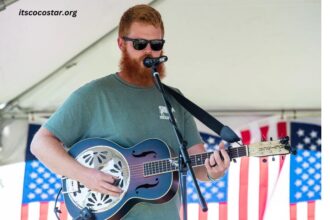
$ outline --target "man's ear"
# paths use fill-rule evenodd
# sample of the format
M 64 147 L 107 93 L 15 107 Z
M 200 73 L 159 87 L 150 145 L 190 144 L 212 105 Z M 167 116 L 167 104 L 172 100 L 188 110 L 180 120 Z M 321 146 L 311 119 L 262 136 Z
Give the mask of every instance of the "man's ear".
M 120 37 L 117 38 L 117 43 L 120 50 L 123 51 L 124 45 L 124 40 Z

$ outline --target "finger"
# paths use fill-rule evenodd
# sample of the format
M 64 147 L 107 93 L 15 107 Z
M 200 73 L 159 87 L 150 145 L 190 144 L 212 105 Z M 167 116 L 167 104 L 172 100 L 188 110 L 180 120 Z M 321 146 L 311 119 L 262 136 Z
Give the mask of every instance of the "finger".
M 102 194 L 110 195 L 111 196 L 118 197 L 122 194 L 121 193 L 117 193 L 112 191 L 106 190 L 108 189 L 101 188 L 101 190 L 100 190 Z
M 220 152 L 218 151 L 216 151 L 212 154 L 214 155 L 214 159 L 217 164 L 222 165 L 223 164 L 223 160 L 221 159 Z
M 118 179 L 118 178 L 109 174 L 103 173 L 102 180 L 104 180 L 104 181 L 112 184 L 115 183 L 116 179 Z
M 97 192 L 99 192 L 100 193 L 109 195 L 118 197 L 119 195 L 120 197 L 120 193 L 115 192 L 108 189 L 110 187 L 105 186 L 104 188 L 101 184 L 99 186 L 93 189 L 90 190 Z
M 221 150 L 225 150 L 225 146 L 224 142 L 221 142 L 219 145 L 219 151 L 222 152 Z M 220 156 L 223 162 L 224 158 L 222 153 L 221 152 Z
M 205 165 L 206 171 L 207 174 L 213 176 L 214 169 L 215 168 L 210 165 L 210 160 L 208 157 L 205 161 Z
M 226 168 L 228 168 L 230 164 L 230 158 L 228 154 L 225 149 L 222 149 L 220 150 L 222 155 L 224 159 L 223 162 Z
M 103 187 L 107 189 L 112 190 L 116 192 L 122 192 L 121 188 L 120 188 L 115 185 L 118 179 L 118 178 L 113 176 L 109 174 L 104 173 L 105 175 L 104 174 L 103 178 L 101 182 L 102 186 Z
M 204 164 L 207 170 L 208 171 L 212 169 L 210 162 L 210 159 L 208 158 L 207 157 Z
M 119 188 L 108 183 L 101 183 L 101 189 L 105 191 L 107 195 L 108 194 L 115 196 L 121 196 L 119 195 L 123 192 L 122 189 Z
M 222 157 L 224 163 L 226 167 L 229 167 L 230 162 L 230 158 L 226 150 L 225 151 L 225 147 L 224 142 L 221 142 L 219 145 L 220 150 Z
M 225 149 L 225 145 L 224 142 L 221 142 L 219 145 L 219 149 Z
M 210 157 L 210 165 L 211 167 L 215 167 L 217 164 L 214 154 L 214 152 Z

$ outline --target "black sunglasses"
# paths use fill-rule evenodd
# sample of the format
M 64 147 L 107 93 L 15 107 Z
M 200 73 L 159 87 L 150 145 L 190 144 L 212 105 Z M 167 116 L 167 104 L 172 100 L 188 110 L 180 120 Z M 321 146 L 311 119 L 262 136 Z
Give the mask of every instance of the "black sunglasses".
M 149 42 L 152 50 L 157 51 L 163 50 L 162 49 L 165 42 L 165 40 L 161 39 L 148 40 L 144 39 L 137 38 L 135 39 L 124 36 L 124 37 L 121 38 L 125 41 L 132 41 L 133 43 L 133 48 L 137 50 L 142 50 L 146 48 Z

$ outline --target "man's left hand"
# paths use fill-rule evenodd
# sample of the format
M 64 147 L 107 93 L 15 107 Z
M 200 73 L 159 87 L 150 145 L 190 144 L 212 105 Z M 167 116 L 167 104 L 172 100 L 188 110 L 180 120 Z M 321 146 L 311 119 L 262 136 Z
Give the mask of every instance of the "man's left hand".
M 213 179 L 214 180 L 218 179 L 223 176 L 224 176 L 225 172 L 229 167 L 230 163 L 230 159 L 224 147 L 224 143 L 222 141 L 219 145 L 220 151 L 215 151 L 210 157 L 205 160 L 205 165 L 209 179 Z

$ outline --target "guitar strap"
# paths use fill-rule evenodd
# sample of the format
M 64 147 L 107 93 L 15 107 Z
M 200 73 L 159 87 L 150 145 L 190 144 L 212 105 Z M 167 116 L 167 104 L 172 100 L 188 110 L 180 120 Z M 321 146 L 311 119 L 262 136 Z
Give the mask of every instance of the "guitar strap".
M 236 142 L 240 141 L 240 138 L 227 126 L 223 124 L 207 112 L 185 97 L 180 93 L 168 86 L 164 84 L 163 85 L 165 90 L 171 95 L 188 111 L 195 117 L 213 131 L 217 134 L 218 134 L 226 141 L 230 143 Z

